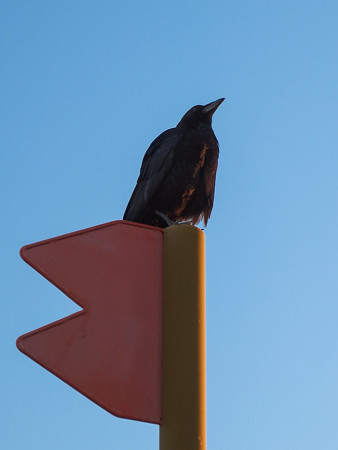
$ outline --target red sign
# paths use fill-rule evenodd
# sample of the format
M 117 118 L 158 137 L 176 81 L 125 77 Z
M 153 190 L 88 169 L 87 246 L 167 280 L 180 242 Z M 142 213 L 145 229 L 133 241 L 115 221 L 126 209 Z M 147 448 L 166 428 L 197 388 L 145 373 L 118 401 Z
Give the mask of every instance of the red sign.
M 161 355 L 162 291 L 162 229 L 124 221 L 115 221 L 29 245 L 20 249 L 22 258 L 81 307 L 81 311 L 19 337 L 17 343 L 19 350 L 90 399 L 114 415 L 121 417 L 155 423 L 161 423 Z

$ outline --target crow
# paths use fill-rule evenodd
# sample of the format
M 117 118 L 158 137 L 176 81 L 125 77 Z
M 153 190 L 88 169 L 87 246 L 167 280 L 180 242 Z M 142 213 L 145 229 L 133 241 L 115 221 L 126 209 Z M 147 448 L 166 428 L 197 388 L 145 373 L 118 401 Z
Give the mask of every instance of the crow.
M 187 222 L 194 225 L 203 219 L 205 227 L 206 226 L 212 210 L 214 198 L 215 183 L 219 152 L 218 142 L 211 126 L 213 114 L 224 100 L 224 97 L 203 106 L 198 104 L 186 112 L 176 127 L 163 132 L 150 145 L 144 156 L 136 186 L 131 196 L 123 217 L 124 220 L 146 224 L 164 228 L 174 223 Z

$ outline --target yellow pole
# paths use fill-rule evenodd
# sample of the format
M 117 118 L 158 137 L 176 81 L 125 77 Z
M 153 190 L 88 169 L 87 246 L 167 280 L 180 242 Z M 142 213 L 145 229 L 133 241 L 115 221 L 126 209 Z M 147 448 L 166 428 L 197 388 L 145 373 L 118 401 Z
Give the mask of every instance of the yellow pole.
M 163 318 L 162 379 L 162 423 L 160 427 L 160 450 L 206 450 L 206 374 L 205 351 L 205 257 L 204 234 L 201 230 L 190 225 L 174 225 L 165 229 L 164 233 L 163 260 L 164 269 Z

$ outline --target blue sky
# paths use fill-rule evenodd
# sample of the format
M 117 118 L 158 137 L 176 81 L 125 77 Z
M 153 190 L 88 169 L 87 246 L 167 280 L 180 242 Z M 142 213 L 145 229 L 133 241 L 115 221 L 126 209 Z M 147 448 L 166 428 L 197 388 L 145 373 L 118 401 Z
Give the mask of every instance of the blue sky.
M 158 449 L 158 426 L 114 418 L 17 351 L 14 344 L 17 336 L 76 311 L 76 305 L 19 259 L 20 246 L 121 218 L 135 183 L 145 149 L 160 132 L 175 125 L 188 108 L 226 96 L 212 123 L 221 148 L 213 214 L 206 230 L 207 262 L 207 342 L 208 448 L 236 450 L 336 450 L 338 446 L 338 222 L 337 201 L 338 179 L 338 55 L 337 2 L 197 1 L 172 2 L 4 1 L 0 5 L 1 98 L 0 107 L 0 168 L 2 217 L 1 224 L 1 347 L 2 351 L 0 447 L 12 450 L 45 449 Z

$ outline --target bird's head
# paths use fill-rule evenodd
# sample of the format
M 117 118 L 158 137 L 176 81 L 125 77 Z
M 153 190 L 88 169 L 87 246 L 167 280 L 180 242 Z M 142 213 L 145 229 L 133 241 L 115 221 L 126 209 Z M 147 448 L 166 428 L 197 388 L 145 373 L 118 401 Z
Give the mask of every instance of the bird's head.
M 186 112 L 180 121 L 177 126 L 189 127 L 193 128 L 202 123 L 202 124 L 211 125 L 212 117 L 214 113 L 220 105 L 225 99 L 221 98 L 205 105 L 196 105 Z

